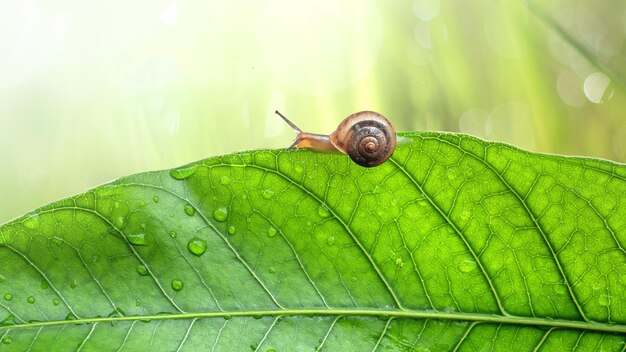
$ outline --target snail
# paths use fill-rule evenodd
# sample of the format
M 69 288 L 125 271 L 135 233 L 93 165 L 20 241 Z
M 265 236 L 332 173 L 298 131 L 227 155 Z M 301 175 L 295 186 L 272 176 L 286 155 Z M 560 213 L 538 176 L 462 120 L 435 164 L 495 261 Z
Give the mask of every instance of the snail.
M 288 149 L 297 148 L 305 148 L 318 151 L 331 152 L 338 151 L 348 155 L 357 164 L 364 167 L 372 167 L 380 165 L 390 158 L 396 148 L 396 133 L 390 122 L 381 114 L 371 111 L 363 111 L 352 114 L 343 120 L 335 131 L 329 135 L 316 134 L 304 132 L 277 110 L 276 112 L 296 133 L 296 139 Z

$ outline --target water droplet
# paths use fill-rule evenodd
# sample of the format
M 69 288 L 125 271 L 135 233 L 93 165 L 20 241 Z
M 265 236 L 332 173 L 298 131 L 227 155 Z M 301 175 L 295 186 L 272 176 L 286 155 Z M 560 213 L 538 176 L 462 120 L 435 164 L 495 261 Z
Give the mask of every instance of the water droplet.
M 268 199 L 268 200 L 272 198 L 274 194 L 274 191 L 267 189 L 266 189 L 262 192 L 262 196 L 266 199 Z
M 123 309 L 119 308 L 120 307 L 115 307 L 115 309 L 107 316 L 110 317 L 122 317 L 126 315 Z
M 277 229 L 273 227 L 270 227 L 267 232 L 267 235 L 270 237 L 275 237 L 277 233 Z
M 142 200 L 141 202 L 140 200 L 139 206 L 141 207 L 145 207 L 147 204 L 147 202 L 146 202 Z
M 6 281 L 6 277 L 2 275 L 0 275 L 0 283 L 4 283 Z
M 327 238 L 326 243 L 329 246 L 333 246 L 335 244 L 336 240 L 334 236 L 332 235 L 331 235 Z
M 396 257 L 395 263 L 397 267 L 397 268 L 401 268 L 404 267 L 405 263 L 402 258 L 398 257 L 397 259 Z
M 27 302 L 32 304 L 35 303 L 35 297 L 31 296 L 28 296 L 27 298 Z
M 158 203 L 160 200 L 160 199 L 156 194 L 152 199 L 154 203 Z
M 222 318 L 224 318 L 224 320 L 231 320 L 232 318 L 232 316 L 230 315 L 226 315 Z
M 170 171 L 170 176 L 175 179 L 178 180 L 183 180 L 191 176 L 196 173 L 198 168 L 197 165 L 193 165 L 193 166 L 181 168 L 173 170 Z
M 216 221 L 223 222 L 227 220 L 228 216 L 228 209 L 224 207 L 220 207 L 214 211 L 213 216 Z
M 241 198 L 245 200 L 248 199 L 247 193 L 246 195 L 245 193 L 241 195 Z
M 207 242 L 204 240 L 197 237 L 193 237 L 188 243 L 187 247 L 189 251 L 193 254 L 197 256 L 200 256 L 206 252 L 207 246 Z
M 54 306 L 58 306 L 60 304 L 60 300 L 56 298 L 55 297 L 52 301 L 52 302 Z
M 184 284 L 182 281 L 175 279 L 171 282 L 171 287 L 176 291 L 180 291 L 184 288 Z
M 12 340 L 10 336 L 6 335 L 5 334 L 2 338 L 2 342 L 3 344 L 7 344 L 7 345 L 12 343 Z
M 227 185 L 231 183 L 231 179 L 230 177 L 226 175 L 222 175 L 220 178 L 220 183 L 223 185 Z
M 77 318 L 73 313 L 69 312 L 66 316 L 65 320 L 77 320 Z
M 195 213 L 195 209 L 190 204 L 186 204 L 184 208 L 185 213 L 189 216 L 193 216 Z
M 264 317 L 261 315 L 253 315 L 253 318 L 257 320 L 261 319 Z
M 23 223 L 25 227 L 26 227 L 29 229 L 33 229 L 39 226 L 39 216 L 36 214 L 32 215 L 29 216 L 29 217 L 25 219 Z
M 135 301 L 135 306 L 139 307 L 140 305 L 141 307 L 141 302 L 138 300 Z
M 265 351 L 266 352 L 277 352 L 277 350 L 273 348 L 270 348 Z
M 463 260 L 458 266 L 458 270 L 463 273 L 468 273 L 476 269 L 476 264 L 474 261 L 468 260 Z
M 272 274 L 276 273 L 276 269 L 274 267 L 270 267 L 268 271 L 270 271 L 268 272 Z
M 318 215 L 323 218 L 327 218 L 331 216 L 331 212 L 329 210 L 325 205 L 321 205 L 318 209 Z
M 139 233 L 137 234 L 127 234 L 127 238 L 129 243 L 135 245 L 147 245 L 147 239 L 145 234 L 143 233 Z
M 71 289 L 75 289 L 76 288 L 78 284 L 77 285 L 77 280 L 75 279 L 70 282 L 70 287 Z
M 120 229 L 124 227 L 125 223 L 125 217 L 121 216 L 119 217 L 118 217 L 114 220 L 114 224 L 116 228 Z
M 4 299 L 7 301 L 11 301 L 13 297 L 12 298 L 12 294 L 8 293 L 7 292 L 4 296 Z
M 229 234 L 231 235 L 235 235 L 236 233 L 236 228 L 233 226 L 229 226 L 228 231 Z
M 149 272 L 145 266 L 141 265 L 137 265 L 136 268 L 137 273 L 142 276 L 146 276 L 150 273 Z
M 16 324 L 15 319 L 16 318 L 12 315 L 10 315 L 5 318 L 5 319 L 0 322 L 0 326 L 5 326 L 14 325 Z
M 256 351 L 257 347 L 257 346 L 256 344 L 252 344 L 251 343 L 250 348 L 252 351 Z
M 177 237 L 177 233 L 175 231 L 171 231 L 169 234 L 171 238 L 175 238 Z
M 45 290 L 49 288 L 49 284 L 47 280 L 43 279 L 42 279 L 40 283 L 40 288 L 43 290 Z

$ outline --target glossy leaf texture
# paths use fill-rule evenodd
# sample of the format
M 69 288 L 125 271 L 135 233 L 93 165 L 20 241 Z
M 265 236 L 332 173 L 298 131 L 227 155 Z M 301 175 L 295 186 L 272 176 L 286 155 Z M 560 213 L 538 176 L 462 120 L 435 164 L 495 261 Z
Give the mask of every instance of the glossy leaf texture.
M 212 158 L 171 171 L 150 172 L 127 177 L 42 208 L 0 227 L 0 347 L 15 350 L 215 350 L 303 351 L 524 350 L 625 350 L 626 334 L 626 166 L 601 160 L 537 154 L 463 135 L 430 132 L 401 134 L 399 147 L 389 162 L 369 170 L 353 164 L 347 156 L 306 151 L 253 151 Z

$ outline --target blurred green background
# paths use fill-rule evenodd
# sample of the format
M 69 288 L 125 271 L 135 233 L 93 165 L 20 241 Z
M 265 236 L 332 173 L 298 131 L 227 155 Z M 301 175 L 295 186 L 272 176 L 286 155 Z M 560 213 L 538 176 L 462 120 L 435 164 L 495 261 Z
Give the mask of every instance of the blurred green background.
M 352 112 L 369 109 L 383 113 L 401 130 L 440 130 L 465 132 L 488 139 L 506 141 L 534 151 L 599 157 L 626 162 L 626 97 L 623 78 L 626 71 L 626 3 L 622 1 L 568 0 L 541 2 L 531 11 L 526 2 L 489 0 L 463 1 L 356 1 L 230 0 L 124 1 L 1 0 L 0 19 L 0 223 L 46 203 L 80 192 L 112 179 L 132 173 L 171 167 L 215 155 L 256 148 L 281 148 L 290 144 L 294 133 L 272 113 L 278 108 L 305 130 L 330 133 L 343 118 Z

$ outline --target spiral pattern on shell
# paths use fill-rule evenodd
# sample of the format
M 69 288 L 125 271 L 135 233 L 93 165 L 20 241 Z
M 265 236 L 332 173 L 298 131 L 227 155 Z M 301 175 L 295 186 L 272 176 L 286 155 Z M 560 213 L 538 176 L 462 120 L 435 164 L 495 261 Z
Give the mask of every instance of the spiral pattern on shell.
M 386 161 L 393 153 L 396 143 L 396 139 L 395 132 L 392 127 L 375 120 L 366 120 L 358 122 L 351 126 L 351 131 L 347 145 L 347 153 L 355 163 L 365 167 L 371 167 L 379 165 Z

